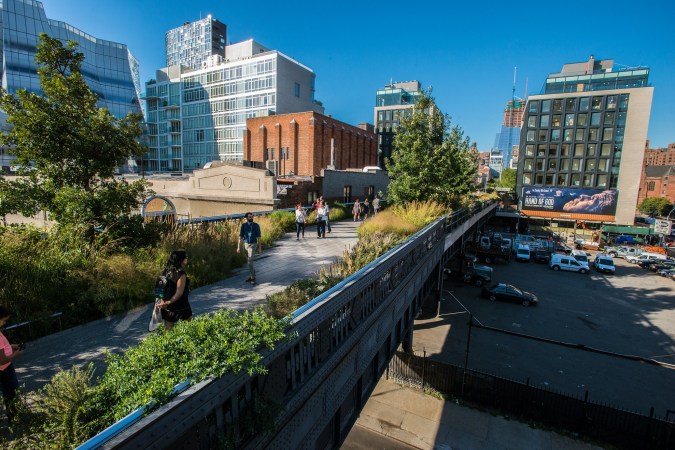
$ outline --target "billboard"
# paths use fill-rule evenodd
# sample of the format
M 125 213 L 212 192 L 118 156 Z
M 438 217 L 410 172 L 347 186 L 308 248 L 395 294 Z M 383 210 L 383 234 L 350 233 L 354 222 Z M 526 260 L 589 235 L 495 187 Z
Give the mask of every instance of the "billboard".
M 582 189 L 538 187 L 524 187 L 522 209 L 525 210 L 580 214 L 607 215 L 614 215 L 615 213 L 618 196 L 618 192 L 614 190 Z

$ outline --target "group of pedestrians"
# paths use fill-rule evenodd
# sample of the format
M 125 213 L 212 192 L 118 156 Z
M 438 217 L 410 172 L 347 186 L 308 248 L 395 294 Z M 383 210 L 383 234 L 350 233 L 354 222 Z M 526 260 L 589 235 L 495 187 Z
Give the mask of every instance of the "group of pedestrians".
M 380 199 L 376 196 L 371 203 L 367 197 L 362 204 L 359 199 L 356 199 L 352 208 L 352 212 L 353 216 L 355 222 L 365 220 L 370 216 L 376 216 L 380 208 Z

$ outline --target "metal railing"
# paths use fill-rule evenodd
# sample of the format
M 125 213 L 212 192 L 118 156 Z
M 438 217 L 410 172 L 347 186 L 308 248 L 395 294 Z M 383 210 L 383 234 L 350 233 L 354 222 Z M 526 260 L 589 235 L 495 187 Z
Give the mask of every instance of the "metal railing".
M 424 299 L 437 287 L 438 267 L 449 247 L 448 234 L 458 238 L 476 223 L 476 215 L 485 217 L 495 210 L 480 204 L 439 219 L 378 259 L 293 313 L 289 341 L 280 344 L 273 350 L 264 350 L 262 364 L 269 370 L 266 375 L 235 374 L 203 381 L 181 393 L 170 402 L 127 428 L 103 444 L 99 448 L 163 448 L 180 441 L 182 447 L 211 448 L 227 443 L 237 447 L 263 448 L 269 446 L 287 448 L 310 448 L 336 445 L 347 431 L 399 343 L 411 339 L 414 318 Z M 250 435 L 244 423 L 260 398 L 284 407 L 275 421 L 275 431 Z

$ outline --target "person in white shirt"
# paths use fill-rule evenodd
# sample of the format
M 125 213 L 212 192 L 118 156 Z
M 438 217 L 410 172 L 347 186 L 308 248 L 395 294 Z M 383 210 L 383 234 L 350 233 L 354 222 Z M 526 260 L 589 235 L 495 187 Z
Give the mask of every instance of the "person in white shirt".
M 295 212 L 296 218 L 295 223 L 296 221 L 296 240 L 299 240 L 301 233 L 303 238 L 305 233 L 305 228 L 307 221 L 307 216 L 305 211 L 302 207 L 302 203 L 297 203 Z

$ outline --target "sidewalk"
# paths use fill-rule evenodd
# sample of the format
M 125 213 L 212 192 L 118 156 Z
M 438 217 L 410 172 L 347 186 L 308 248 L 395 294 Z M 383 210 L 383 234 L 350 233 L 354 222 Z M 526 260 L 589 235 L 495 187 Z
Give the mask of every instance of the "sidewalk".
M 354 223 L 350 220 L 332 223 L 332 233 L 326 234 L 326 239 L 317 239 L 315 226 L 306 230 L 305 239 L 296 240 L 295 232 L 286 234 L 272 247 L 256 258 L 257 286 L 252 286 L 244 281 L 248 275 L 247 267 L 238 268 L 231 277 L 214 284 L 194 289 L 190 294 L 190 301 L 194 315 L 214 312 L 224 308 L 246 310 L 265 303 L 266 296 L 282 290 L 296 280 L 308 277 L 318 272 L 321 266 L 332 263 L 337 256 L 342 256 L 344 249 L 357 243 L 356 229 L 360 222 Z M 126 313 L 102 319 L 47 336 L 29 343 L 23 356 L 16 360 L 15 366 L 20 384 L 25 384 L 28 392 L 45 385 L 60 368 L 69 369 L 73 366 L 93 362 L 99 375 L 105 364 L 105 352 L 120 353 L 125 349 L 138 344 L 147 334 L 153 303 L 149 304 Z
M 492 450 L 511 449 L 516 450 L 588 450 L 601 448 L 549 431 L 532 428 L 526 424 L 435 398 L 415 389 L 399 385 L 382 377 L 363 409 L 352 430 L 341 447 L 344 450 L 352 450 L 368 448 L 369 432 L 377 433 L 389 438 L 389 442 L 376 447 L 383 449 L 396 449 L 417 448 L 421 449 Z

